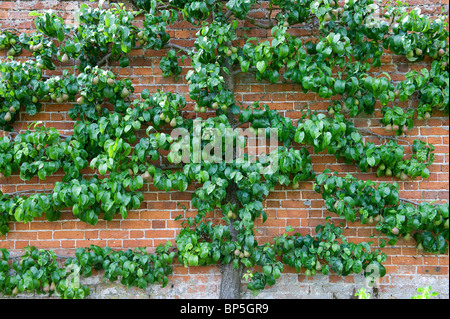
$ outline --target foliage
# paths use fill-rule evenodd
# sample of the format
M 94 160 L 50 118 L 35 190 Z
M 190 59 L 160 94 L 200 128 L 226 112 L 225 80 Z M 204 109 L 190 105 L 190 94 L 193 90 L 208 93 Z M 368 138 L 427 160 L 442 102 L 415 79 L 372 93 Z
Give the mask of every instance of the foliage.
M 417 292 L 421 293 L 417 295 L 411 297 L 411 299 L 433 299 L 430 297 L 434 297 L 439 295 L 439 293 L 438 292 L 434 292 L 430 293 L 432 289 L 432 287 L 430 286 L 424 286 L 426 287 L 421 287 L 417 288 Z
M 366 292 L 366 290 L 363 286 L 362 289 L 361 287 L 357 293 L 355 293 L 356 298 L 357 296 L 358 298 L 359 299 L 370 299 L 370 294 Z
M 18 260 L 13 261 L 11 267 L 8 263 L 9 253 L 6 249 L 1 248 L 2 256 L 0 274 L 0 291 L 7 295 L 16 295 L 23 292 L 33 292 L 40 294 L 56 295 L 64 299 L 82 299 L 90 295 L 90 289 L 86 286 L 81 286 L 79 277 L 90 277 L 93 270 L 103 270 L 104 278 L 112 282 L 119 280 L 124 285 L 137 287 L 144 289 L 150 284 L 160 283 L 164 287 L 168 282 L 168 277 L 172 272 L 170 265 L 175 254 L 174 252 L 169 252 L 172 243 L 168 242 L 167 244 L 158 246 L 153 254 L 148 253 L 143 247 L 125 251 L 113 251 L 109 246 L 103 247 L 92 245 L 88 248 L 78 248 L 75 253 L 75 257 L 66 258 L 63 265 L 59 265 L 57 256 L 52 250 L 37 249 L 32 246 L 26 246 L 24 255 Z
M 80 266 L 82 274 L 89 275 L 92 268 L 103 268 L 108 279 L 140 287 L 155 282 L 166 284 L 171 261 L 175 257 L 187 267 L 221 263 L 250 268 L 261 266 L 262 271 L 254 271 L 248 286 L 254 293 L 274 284 L 287 264 L 308 275 L 320 270 L 324 274 L 333 271 L 342 276 L 360 272 L 375 265 L 383 277 L 385 256 L 379 250 L 371 251 L 369 243 L 354 244 L 347 241 L 340 228 L 329 222 L 317 228 L 315 236 L 285 235 L 262 245 L 255 239 L 255 223 L 260 217 L 265 223 L 267 215 L 263 208 L 263 200 L 279 185 L 298 188 L 301 181 L 315 180 L 314 190 L 324 198 L 327 209 L 350 221 L 377 222 L 376 229 L 387 236 L 391 245 L 401 236 L 415 238 L 419 250 L 445 254 L 448 244 L 448 204 L 408 204 L 399 200 L 397 183 L 362 181 L 350 176 L 344 178 L 313 171 L 309 150 L 319 153 L 326 152 L 364 172 L 376 170 L 378 176 L 396 177 L 402 180 L 429 177 L 428 166 L 434 162 L 434 146 L 419 140 L 410 145 L 412 155 L 393 137 L 385 144 L 366 143 L 361 132 L 348 118 L 362 113 L 373 114 L 377 103 L 381 104 L 382 124 L 397 135 L 404 134 L 413 127 L 415 119 L 429 119 L 436 109 L 448 114 L 448 25 L 443 16 L 433 19 L 399 2 L 382 7 L 383 17 L 376 16 L 378 5 L 372 0 L 348 1 L 342 6 L 331 0 L 268 0 L 269 19 L 262 23 L 247 15 L 260 1 L 229 0 L 223 8 L 220 1 L 175 0 L 167 3 L 159 0 L 134 0 L 137 12 L 115 3 L 107 6 L 101 0 L 96 8 L 81 4 L 76 26 L 67 25 L 57 14 L 32 12 L 37 32 L 29 34 L 6 29 L 0 31 L 0 48 L 6 48 L 8 58 L 0 63 L 0 128 L 10 131 L 22 107 L 30 115 L 36 114 L 44 103 L 72 103 L 68 114 L 75 123 L 72 136 L 63 136 L 55 129 L 37 125 L 13 137 L 13 133 L 0 139 L 0 178 L 17 174 L 25 181 L 37 176 L 41 181 L 62 169 L 65 174 L 50 193 L 0 193 L 0 233 L 7 234 L 9 222 L 29 222 L 44 215 L 50 222 L 59 219 L 61 210 L 68 208 L 83 222 L 95 225 L 100 217 L 108 221 L 119 214 L 126 219 L 128 211 L 139 209 L 144 198 L 141 190 L 148 181 L 159 190 L 184 192 L 193 184 L 192 205 L 198 215 L 186 220 L 176 239 L 177 253 L 160 248 L 154 256 L 141 251 L 113 252 L 96 247 L 78 249 L 75 258 L 66 261 Z M 143 90 L 139 98 L 132 100 L 134 90 L 131 79 L 117 77 L 108 65 L 115 60 L 120 68 L 130 67 L 130 52 L 136 49 L 153 50 L 168 49 L 160 64 L 163 76 L 181 76 L 180 62 L 189 57 L 192 66 L 185 76 L 195 112 L 211 111 L 207 121 L 185 118 L 186 99 L 178 93 Z M 329 101 L 328 115 L 307 110 L 295 121 L 257 101 L 246 106 L 235 100 L 233 76 L 240 73 L 252 73 L 258 81 L 295 83 L 304 93 L 311 92 Z M 218 140 L 213 136 L 197 138 L 197 130 L 216 129 L 223 135 L 239 126 L 248 126 L 255 135 L 270 138 L 270 129 L 277 129 L 280 144 L 269 154 L 278 156 L 279 168 L 274 172 L 266 172 L 267 164 L 260 158 L 218 163 L 194 158 L 195 148 Z M 72 290 L 65 281 L 50 277 L 54 272 L 64 279 L 65 270 L 58 268 L 51 253 L 29 248 L 26 266 L 14 268 L 17 279 L 6 279 L 9 270 L 3 262 L 3 291 L 41 290 L 45 283 L 56 282 L 54 289 L 66 298 L 85 297 L 89 292 L 83 288 Z M 392 81 L 388 73 L 376 72 L 385 49 L 412 62 L 431 60 L 430 66 L 406 73 L 403 81 Z M 172 43 L 168 29 L 181 17 L 199 29 L 192 49 Z M 192 152 L 189 163 L 178 163 L 174 150 L 177 139 L 162 131 L 169 127 L 183 129 L 190 141 L 182 146 Z M 317 41 L 301 39 L 289 33 L 290 28 L 301 23 L 312 24 L 319 23 L 314 35 Z M 270 42 L 250 37 L 240 25 L 242 20 L 269 31 Z M 216 210 L 223 212 L 219 225 L 205 220 L 205 215 Z M 233 145 L 245 146 L 246 141 L 234 131 L 230 137 Z M 400 102 L 411 101 L 417 98 L 416 110 L 399 108 Z M 26 49 L 33 57 L 23 62 L 14 59 Z M 50 72 L 69 63 L 70 67 L 56 75 Z M 88 167 L 95 173 L 86 179 L 82 172 Z M 141 28 L 134 19 L 139 15 L 143 16 Z M 41 254 L 48 261 L 36 264 Z M 165 159 L 174 166 L 160 165 Z M 244 46 L 236 45 L 244 38 Z

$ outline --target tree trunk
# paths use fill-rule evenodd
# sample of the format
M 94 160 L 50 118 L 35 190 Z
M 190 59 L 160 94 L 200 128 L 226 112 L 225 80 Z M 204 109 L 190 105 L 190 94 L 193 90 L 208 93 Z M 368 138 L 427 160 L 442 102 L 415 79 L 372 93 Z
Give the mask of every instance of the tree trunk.
M 242 273 L 242 269 L 243 267 L 241 262 L 238 269 L 234 268 L 231 262 L 223 266 L 221 270 L 222 276 L 220 290 L 220 294 L 219 299 L 241 299 L 240 293 Z
M 240 293 L 242 273 L 243 266 L 240 262 L 238 269 L 235 269 L 232 262 L 227 263 L 229 264 L 222 265 L 221 270 L 222 274 L 220 292 L 219 299 L 240 299 Z M 234 204 L 238 201 L 236 194 L 237 187 L 234 183 L 227 188 L 227 201 Z M 230 224 L 230 233 L 233 241 L 237 241 L 237 232 L 235 228 Z
M 243 266 L 240 262 L 238 269 L 234 269 L 232 261 L 226 265 L 222 265 L 221 270 L 222 275 L 219 299 L 240 299 L 240 293 L 242 273 Z M 226 201 L 235 204 L 239 204 L 236 192 L 237 192 L 237 187 L 235 183 L 228 185 Z M 225 63 L 224 67 L 227 67 L 231 74 L 221 73 L 224 79 L 227 87 L 231 92 L 234 92 L 234 82 L 231 67 L 228 63 Z M 233 126 L 237 122 L 233 113 L 232 114 L 231 108 L 227 108 L 227 114 L 228 122 Z M 237 241 L 237 232 L 231 223 L 230 228 L 230 233 L 233 241 Z M 233 148 L 233 159 L 236 159 L 236 150 Z

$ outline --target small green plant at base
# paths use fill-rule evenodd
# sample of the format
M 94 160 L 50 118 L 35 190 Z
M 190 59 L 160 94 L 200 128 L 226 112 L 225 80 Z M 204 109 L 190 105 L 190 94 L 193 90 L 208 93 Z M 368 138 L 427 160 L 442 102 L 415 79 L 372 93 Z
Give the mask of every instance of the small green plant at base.
M 430 293 L 432 289 L 432 286 L 427 286 L 425 287 L 421 287 L 417 288 L 417 292 L 421 293 L 421 294 L 413 296 L 412 297 L 411 299 L 431 299 L 431 297 L 439 296 L 437 295 L 440 293 L 433 291 L 435 292 Z
M 354 295 L 360 299 L 370 299 L 370 294 L 368 293 L 367 292 L 365 288 L 363 287 L 364 288 L 360 288 L 358 292 Z
M 246 274 L 243 274 L 243 276 L 244 280 L 248 282 L 250 278 L 251 279 L 253 277 L 253 273 L 249 270 L 248 269 Z

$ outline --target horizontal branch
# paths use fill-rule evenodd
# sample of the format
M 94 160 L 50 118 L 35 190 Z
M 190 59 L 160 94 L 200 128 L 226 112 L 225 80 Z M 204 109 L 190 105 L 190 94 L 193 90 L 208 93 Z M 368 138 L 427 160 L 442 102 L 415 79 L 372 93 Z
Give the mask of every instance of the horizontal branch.
M 111 56 L 112 53 L 110 52 L 104 56 L 97 64 L 97 66 L 100 66 L 98 67 L 105 65 L 103 64 L 107 64 L 106 63 Z
M 59 259 L 63 259 L 74 258 L 74 256 L 67 256 L 55 254 L 56 258 Z M 9 259 L 14 260 L 14 259 L 18 259 L 26 255 L 24 254 L 20 255 L 12 256 L 11 255 Z
M 419 206 L 420 204 L 416 202 L 403 198 L 399 198 L 399 200 L 405 202 L 410 203 L 416 206 Z
M 28 190 L 18 191 L 11 193 L 2 193 L 5 195 L 13 196 L 23 194 L 34 194 L 39 192 L 40 193 L 45 192 L 50 190 L 44 189 L 30 189 Z
M 174 43 L 168 43 L 162 48 L 164 49 L 168 48 L 170 49 L 174 49 L 182 51 L 185 53 L 189 55 L 197 53 L 197 51 L 189 49 L 185 47 L 178 45 Z
M 245 124 L 249 122 L 241 123 L 243 122 L 239 122 L 235 124 L 231 127 L 234 129 L 244 124 Z
M 198 53 L 194 50 L 191 50 L 176 44 L 172 43 L 168 43 L 161 49 L 165 49 L 167 48 L 172 49 L 176 49 L 184 52 L 189 55 L 193 53 Z M 99 67 L 105 64 L 110 58 L 112 53 L 110 52 L 104 56 L 97 64 Z M 140 46 L 135 46 L 137 47 L 132 48 L 132 50 L 142 49 L 144 47 Z
M 381 139 L 387 139 L 394 140 L 406 143 L 410 146 L 411 145 L 409 141 L 401 139 L 391 136 L 386 136 L 376 133 L 373 132 L 369 130 L 360 128 L 357 128 L 358 130 L 372 135 L 377 137 Z
M 97 64 L 97 66 L 101 66 L 105 64 L 108 61 L 112 54 L 112 52 L 110 52 L 104 56 Z M 133 47 L 131 50 L 143 49 L 142 48 L 142 46 L 138 45 L 140 46 Z
M 247 73 L 254 73 L 259 72 L 257 68 L 255 67 L 251 67 L 246 71 L 248 72 L 244 72 Z M 241 68 L 237 69 L 231 72 L 231 73 L 234 77 L 235 75 L 243 73 L 241 69 L 239 69 Z
M 267 23 L 263 23 L 254 19 L 249 17 L 245 17 L 244 19 L 254 25 L 261 28 L 267 29 L 271 29 L 274 25 L 274 24 L 269 22 Z

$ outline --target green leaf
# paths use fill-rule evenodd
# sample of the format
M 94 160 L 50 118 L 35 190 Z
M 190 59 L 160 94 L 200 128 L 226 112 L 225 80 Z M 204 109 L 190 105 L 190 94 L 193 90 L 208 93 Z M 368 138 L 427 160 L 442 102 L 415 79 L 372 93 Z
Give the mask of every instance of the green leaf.
M 280 46 L 279 51 L 279 57 L 282 59 L 286 57 L 287 55 L 288 57 L 289 51 L 289 46 L 286 44 L 284 44 Z
M 241 62 L 241 71 L 244 73 L 248 72 L 248 70 L 250 66 L 250 61 L 245 60 Z
M 272 273 L 272 266 L 270 265 L 264 265 L 262 269 L 264 274 L 267 276 L 270 276 Z
M 264 61 L 258 61 L 256 66 L 258 70 L 260 73 L 264 73 L 264 72 L 266 68 L 266 62 Z
M 351 135 L 351 136 L 355 143 L 359 143 L 361 140 L 361 136 L 360 134 L 356 132 L 352 132 Z
M 107 171 L 107 164 L 105 163 L 101 163 L 103 164 L 100 164 L 98 168 L 99 172 L 101 175 L 105 175 Z
M 198 256 L 194 255 L 189 255 L 188 260 L 189 265 L 194 266 L 198 266 Z

